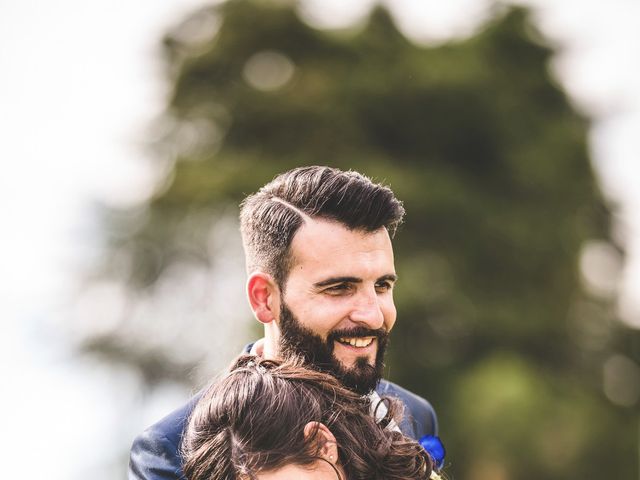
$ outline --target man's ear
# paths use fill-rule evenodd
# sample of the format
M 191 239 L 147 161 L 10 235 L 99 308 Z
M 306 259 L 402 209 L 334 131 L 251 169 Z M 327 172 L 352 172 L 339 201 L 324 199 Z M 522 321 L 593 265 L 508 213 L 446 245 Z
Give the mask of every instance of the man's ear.
M 265 324 L 272 322 L 276 319 L 279 311 L 279 289 L 272 276 L 263 272 L 254 272 L 249 277 L 247 283 L 247 293 L 249 302 L 252 309 L 257 320 Z
M 338 447 L 335 437 L 326 425 L 320 422 L 313 421 L 306 424 L 304 428 L 304 433 L 305 441 L 311 437 L 314 438 L 317 443 L 318 451 L 319 455 L 327 461 L 334 465 L 336 465 L 338 461 Z

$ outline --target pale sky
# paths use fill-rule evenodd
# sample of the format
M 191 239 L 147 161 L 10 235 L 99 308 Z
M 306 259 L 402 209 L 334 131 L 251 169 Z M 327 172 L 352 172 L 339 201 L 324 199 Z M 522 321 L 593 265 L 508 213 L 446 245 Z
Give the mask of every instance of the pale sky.
M 138 0 L 132 3 L 102 0 L 61 0 L 54 2 L 31 0 L 0 0 L 0 128 L 3 133 L 0 154 L 5 170 L 0 179 L 0 210 L 3 220 L 0 260 L 3 273 L 1 278 L 0 369 L 3 380 L 2 423 L 6 445 L 2 445 L 5 477 L 46 476 L 50 479 L 100 478 L 101 465 L 120 460 L 112 457 L 114 446 L 179 403 L 185 392 L 171 387 L 146 403 L 134 425 L 121 425 L 124 413 L 140 408 L 139 399 L 126 390 L 138 380 L 129 372 L 106 368 L 95 361 L 74 359 L 64 338 L 58 338 L 55 327 L 61 321 L 84 263 L 96 253 L 91 241 L 95 226 L 90 216 L 94 200 L 125 206 L 144 198 L 153 183 L 141 146 L 147 124 L 163 109 L 165 88 L 157 58 L 160 36 L 187 12 L 204 3 L 200 0 Z M 633 0 L 612 0 L 606 3 L 587 0 L 520 0 L 536 7 L 543 31 L 564 46 L 553 67 L 579 108 L 597 117 L 588 142 L 607 197 L 618 204 L 617 236 L 624 240 L 627 251 L 621 306 L 628 322 L 639 326 L 640 282 L 640 66 L 640 3 Z M 433 42 L 472 32 L 485 10 L 485 0 L 387 0 L 405 30 L 415 38 Z M 359 17 L 371 1 L 309 0 L 305 15 L 326 26 L 339 26 Z M 35 458 L 47 470 L 29 469 Z

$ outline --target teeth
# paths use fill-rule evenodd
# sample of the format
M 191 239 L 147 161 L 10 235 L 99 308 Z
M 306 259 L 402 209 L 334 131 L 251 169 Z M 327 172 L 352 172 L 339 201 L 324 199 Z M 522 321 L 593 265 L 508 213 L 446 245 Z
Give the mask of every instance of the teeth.
M 338 340 L 342 343 L 347 344 L 352 346 L 360 348 L 365 347 L 371 344 L 374 338 L 375 337 L 369 337 L 363 338 L 359 337 L 355 338 L 343 337 Z

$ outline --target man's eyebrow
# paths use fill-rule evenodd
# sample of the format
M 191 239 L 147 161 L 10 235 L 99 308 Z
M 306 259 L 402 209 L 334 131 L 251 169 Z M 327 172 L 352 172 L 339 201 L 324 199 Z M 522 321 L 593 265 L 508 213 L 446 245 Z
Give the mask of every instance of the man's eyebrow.
M 362 283 L 362 279 L 357 277 L 347 276 L 341 276 L 339 277 L 333 277 L 314 283 L 314 287 L 324 287 L 330 285 L 341 283 Z
M 341 276 L 339 277 L 333 277 L 314 283 L 314 287 L 319 288 L 331 285 L 342 283 L 362 283 L 362 279 L 358 277 L 346 276 Z M 387 281 L 396 282 L 398 278 L 396 274 L 388 274 L 384 275 L 377 279 L 377 282 L 383 281 Z
M 388 274 L 379 278 L 378 281 L 388 281 L 395 282 L 398 280 L 398 276 L 395 274 Z

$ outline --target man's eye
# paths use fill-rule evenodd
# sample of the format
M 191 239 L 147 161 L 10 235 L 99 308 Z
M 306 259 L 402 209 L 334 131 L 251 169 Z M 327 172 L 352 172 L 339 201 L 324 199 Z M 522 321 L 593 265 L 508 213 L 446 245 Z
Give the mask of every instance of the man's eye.
M 350 284 L 336 284 L 325 289 L 325 292 L 334 295 L 338 295 L 347 293 L 351 291 L 352 287 Z
M 388 291 L 392 289 L 393 285 L 391 282 L 385 281 L 384 282 L 380 282 L 376 284 L 376 290 L 379 292 L 384 292 Z

